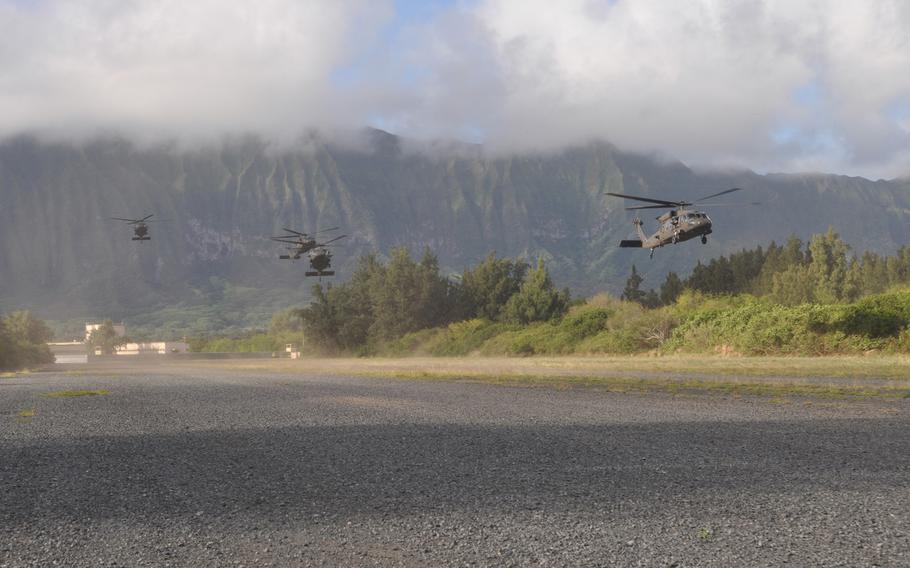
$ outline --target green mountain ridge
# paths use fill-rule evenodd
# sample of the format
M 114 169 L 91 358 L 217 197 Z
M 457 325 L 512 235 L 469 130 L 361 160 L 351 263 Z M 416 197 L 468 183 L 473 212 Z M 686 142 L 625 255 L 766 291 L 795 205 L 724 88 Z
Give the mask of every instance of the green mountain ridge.
M 304 278 L 305 264 L 277 260 L 281 247 L 267 238 L 286 227 L 309 231 L 339 225 L 349 238 L 336 251 L 337 280 L 346 278 L 360 254 L 405 246 L 417 253 L 427 245 L 437 253 L 445 270 L 460 272 L 493 250 L 503 256 L 545 257 L 556 282 L 580 294 L 620 290 L 634 261 L 648 286 L 657 286 L 670 269 L 686 275 L 697 261 L 795 235 L 805 238 L 832 225 L 855 250 L 889 253 L 910 241 L 910 181 L 877 181 L 827 174 L 757 174 L 751 171 L 706 173 L 693 171 L 681 163 L 623 152 L 608 144 L 594 143 L 551 154 L 492 156 L 471 145 L 412 149 L 416 144 L 373 129 L 362 147 L 348 147 L 313 138 L 298 148 L 281 150 L 253 137 L 229 140 L 218 147 L 183 150 L 168 145 L 146 148 L 115 138 L 82 144 L 44 143 L 23 136 L 0 143 L 0 310 L 27 308 L 48 319 L 113 317 L 128 319 L 170 308 L 229 310 L 232 315 L 210 325 L 256 325 L 275 308 L 306 303 L 312 281 Z M 627 203 L 604 194 L 609 191 L 673 199 L 689 199 L 737 185 L 748 190 L 729 197 L 730 202 L 761 201 L 765 206 L 709 208 L 716 226 L 707 246 L 696 242 L 660 249 L 650 261 L 647 251 L 617 248 L 618 240 L 633 237 L 633 213 L 623 210 Z M 151 242 L 132 242 L 130 228 L 106 218 L 151 214 L 167 221 L 153 225 Z M 654 229 L 655 221 L 644 215 L 646 230 Z

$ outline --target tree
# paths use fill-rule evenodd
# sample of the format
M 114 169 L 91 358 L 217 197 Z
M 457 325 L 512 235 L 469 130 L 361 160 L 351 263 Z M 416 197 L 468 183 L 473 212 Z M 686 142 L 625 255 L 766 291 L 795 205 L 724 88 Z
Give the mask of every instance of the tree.
M 635 265 L 633 263 L 631 274 L 627 280 L 620 299 L 640 303 L 646 294 L 639 288 L 643 280 L 643 279 L 639 274 Z
M 106 320 L 96 329 L 92 330 L 86 344 L 89 350 L 93 353 L 100 349 L 102 355 L 113 355 L 118 347 L 128 342 L 128 338 L 118 335 L 111 320 Z
M 461 318 L 468 319 L 477 317 L 494 321 L 499 319 L 510 298 L 519 292 L 529 269 L 528 263 L 521 260 L 498 259 L 493 251 L 484 260 L 472 269 L 466 269 L 462 274 L 460 290 Z
M 570 296 L 567 288 L 561 291 L 556 289 L 544 264 L 543 259 L 538 259 L 537 268 L 531 272 L 521 287 L 518 293 L 513 295 L 508 301 L 503 314 L 506 321 L 525 325 L 529 323 L 540 321 L 546 321 L 563 316 L 567 312 L 570 302 Z
M 312 289 L 313 299 L 309 305 L 298 312 L 300 318 L 303 324 L 304 336 L 307 342 L 324 349 L 334 350 L 340 347 L 338 339 L 338 326 L 335 314 L 335 309 L 329 299 L 329 295 L 321 284 L 315 284 Z
M 640 303 L 643 307 L 651 309 L 658 308 L 661 304 L 659 295 L 653 290 L 655 289 L 650 289 L 643 297 Z
M 665 280 L 660 289 L 660 303 L 664 305 L 669 305 L 674 303 L 684 289 L 682 281 L 675 272 L 669 272 Z
M 4 318 L 0 317 L 0 369 L 11 369 L 16 368 L 16 355 L 13 342 L 6 329 Z
M 456 293 L 455 288 L 445 277 L 440 274 L 438 258 L 427 246 L 417 268 L 417 303 L 415 307 L 417 314 L 417 329 L 421 329 L 435 327 L 449 323 L 455 313 L 455 301 Z
M 837 303 L 845 300 L 847 296 L 846 291 L 848 264 L 847 254 L 850 247 L 843 241 L 839 237 L 832 227 L 823 235 L 814 235 L 810 242 L 809 248 L 811 255 L 811 260 L 809 264 L 809 275 L 814 287 L 812 300 L 821 303 Z
M 419 263 L 414 262 L 406 248 L 393 249 L 388 266 L 380 273 L 382 277 L 371 281 L 370 296 L 373 306 L 374 320 L 370 328 L 371 339 L 379 341 L 394 340 L 408 333 L 446 323 L 451 304 L 449 282 L 439 272 L 437 259 L 428 248 Z
M 776 302 L 785 305 L 794 305 L 812 302 L 814 298 L 814 287 L 812 278 L 808 266 L 796 264 L 773 276 L 771 298 Z
M 53 333 L 43 321 L 36 318 L 28 311 L 17 311 L 9 314 L 5 317 L 0 319 L 0 368 L 7 368 L 16 369 L 41 364 L 51 363 L 55 360 L 47 343 L 53 339 Z
M 15 340 L 33 344 L 45 344 L 53 339 L 53 331 L 41 320 L 34 317 L 28 310 L 12 312 L 4 318 L 5 327 L 7 331 Z

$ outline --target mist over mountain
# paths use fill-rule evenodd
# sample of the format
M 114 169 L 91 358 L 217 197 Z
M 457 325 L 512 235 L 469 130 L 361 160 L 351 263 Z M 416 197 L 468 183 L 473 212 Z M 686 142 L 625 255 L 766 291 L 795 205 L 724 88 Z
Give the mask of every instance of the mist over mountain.
M 28 308 L 49 319 L 113 317 L 129 319 L 170 307 L 216 306 L 224 320 L 200 323 L 198 329 L 216 328 L 226 322 L 260 325 L 271 310 L 305 303 L 313 280 L 304 278 L 305 262 L 278 261 L 281 246 L 268 239 L 286 226 L 307 232 L 338 225 L 348 237 L 335 252 L 336 280 L 347 278 L 361 254 L 404 246 L 418 254 L 428 245 L 448 272 L 459 272 L 493 250 L 502 256 L 544 257 L 557 282 L 580 296 L 602 290 L 619 291 L 634 261 L 649 286 L 658 286 L 669 269 L 686 275 L 697 261 L 795 234 L 803 238 L 832 226 L 858 251 L 891 252 L 910 241 L 910 184 L 907 180 L 871 181 L 863 178 L 818 174 L 759 175 L 751 171 L 699 173 L 678 162 L 622 152 L 607 143 L 593 143 L 553 153 L 495 156 L 471 145 L 422 145 L 373 129 L 361 148 L 312 139 L 296 148 L 277 149 L 254 137 L 227 141 L 218 147 L 183 149 L 173 146 L 141 147 L 117 138 L 83 144 L 45 143 L 24 136 L 0 143 L 0 310 Z M 635 236 L 626 202 L 604 194 L 608 191 L 671 199 L 691 199 L 735 186 L 746 190 L 723 199 L 733 203 L 760 201 L 765 205 L 710 208 L 715 231 L 705 246 L 696 241 L 657 250 L 650 261 L 646 250 L 618 249 L 618 240 Z M 133 242 L 129 228 L 107 217 L 140 217 L 151 213 L 166 221 L 152 226 L 152 241 Z M 646 230 L 654 230 L 657 211 L 643 216 Z

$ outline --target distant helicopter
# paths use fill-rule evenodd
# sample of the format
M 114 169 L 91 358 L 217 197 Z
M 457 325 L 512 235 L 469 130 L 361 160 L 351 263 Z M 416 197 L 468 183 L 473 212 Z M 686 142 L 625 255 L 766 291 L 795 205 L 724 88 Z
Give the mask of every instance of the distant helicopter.
M 332 270 L 328 270 L 330 267 L 332 255 L 326 246 L 318 246 L 308 252 L 310 266 L 313 270 L 304 272 L 306 277 L 313 277 L 334 276 L 335 272 Z
M 141 219 L 136 219 L 116 218 L 112 217 L 109 219 L 122 221 L 133 226 L 134 234 L 131 240 L 138 241 L 143 241 L 150 240 L 148 225 L 151 222 L 161 222 L 164 220 L 158 220 L 152 221 L 151 218 L 155 214 L 151 214 Z
M 608 192 L 607 195 L 656 204 L 654 205 L 630 207 L 625 210 L 658 209 L 672 207 L 676 208 L 656 218 L 661 223 L 656 233 L 649 237 L 644 232 L 641 219 L 634 220 L 639 240 L 622 240 L 619 246 L 625 248 L 650 248 L 650 257 L 653 258 L 654 250 L 668 244 L 674 244 L 695 238 L 700 236 L 702 244 L 707 244 L 707 235 L 712 234 L 712 222 L 706 213 L 686 208 L 695 205 L 705 206 L 724 205 L 735 205 L 728 203 L 715 204 L 703 203 L 703 201 L 741 190 L 743 188 L 733 188 L 700 198 L 693 202 L 683 201 L 669 201 Z M 750 203 L 750 205 L 757 205 L 760 203 Z
M 279 255 L 279 259 L 286 259 L 299 260 L 303 254 L 307 254 L 312 270 L 305 273 L 306 276 L 333 276 L 335 271 L 327 270 L 330 266 L 332 255 L 328 248 L 334 242 L 346 237 L 346 235 L 339 236 L 322 243 L 317 242 L 315 235 L 324 232 L 337 230 L 338 226 L 315 232 L 311 235 L 286 228 L 282 229 L 288 234 L 270 238 L 275 241 L 291 245 L 287 247 L 292 253 Z
M 292 245 L 291 247 L 287 247 L 292 253 L 278 256 L 281 259 L 288 259 L 299 260 L 301 256 L 320 246 L 324 246 L 345 237 L 346 235 L 339 236 L 325 243 L 317 243 L 315 235 L 321 233 L 335 230 L 339 230 L 337 226 L 315 232 L 311 235 L 286 228 L 282 229 L 288 234 L 270 238 L 274 241 Z

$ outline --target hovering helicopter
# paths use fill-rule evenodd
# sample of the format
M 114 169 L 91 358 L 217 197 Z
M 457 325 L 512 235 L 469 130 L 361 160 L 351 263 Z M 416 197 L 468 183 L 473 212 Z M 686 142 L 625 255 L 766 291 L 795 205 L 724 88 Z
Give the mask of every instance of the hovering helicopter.
M 641 219 L 634 220 L 639 240 L 622 240 L 619 246 L 625 248 L 650 248 L 650 257 L 653 258 L 654 250 L 668 244 L 674 244 L 695 238 L 700 237 L 702 244 L 707 244 L 707 235 L 712 234 L 712 221 L 706 213 L 687 208 L 694 205 L 706 206 L 723 205 L 734 205 L 729 203 L 713 204 L 703 202 L 710 199 L 741 190 L 743 188 L 732 188 L 721 192 L 702 197 L 693 202 L 683 201 L 670 201 L 608 192 L 607 195 L 655 204 L 651 205 L 631 207 L 625 209 L 630 210 L 675 208 L 656 218 L 660 223 L 659 227 L 656 233 L 649 237 L 644 232 Z M 749 205 L 758 205 L 757 202 Z
M 310 266 L 313 270 L 305 272 L 305 276 L 310 277 L 315 276 L 320 278 L 324 276 L 332 276 L 336 273 L 332 270 L 329 271 L 332 255 L 326 246 L 318 246 L 309 251 L 308 255 Z
M 315 235 L 321 233 L 335 230 L 339 227 L 334 227 L 315 232 L 313 235 L 286 228 L 282 229 L 288 234 L 270 238 L 274 241 L 292 245 L 288 248 L 292 253 L 278 256 L 281 259 L 288 259 L 299 260 L 301 255 L 305 254 L 318 247 L 327 245 L 346 236 L 344 235 L 335 238 L 325 243 L 317 243 Z
M 160 222 L 164 220 L 158 220 L 152 221 L 151 218 L 155 214 L 151 214 L 141 219 L 136 219 L 116 218 L 112 217 L 109 219 L 122 221 L 133 227 L 134 233 L 132 240 L 137 241 L 143 241 L 150 240 L 148 225 L 151 222 Z
M 275 241 L 289 244 L 290 254 L 279 255 L 279 259 L 286 259 L 299 260 L 303 254 L 307 254 L 312 270 L 305 273 L 306 276 L 334 276 L 334 271 L 329 270 L 332 256 L 328 248 L 334 242 L 346 237 L 346 235 L 339 236 L 322 243 L 317 242 L 315 235 L 329 231 L 337 230 L 338 226 L 315 232 L 311 235 L 286 228 L 282 229 L 288 234 L 270 238 Z

